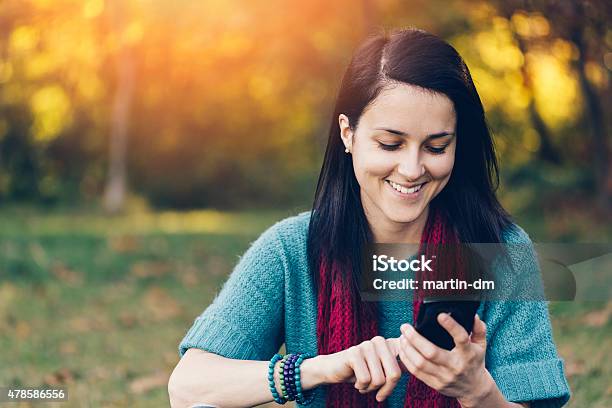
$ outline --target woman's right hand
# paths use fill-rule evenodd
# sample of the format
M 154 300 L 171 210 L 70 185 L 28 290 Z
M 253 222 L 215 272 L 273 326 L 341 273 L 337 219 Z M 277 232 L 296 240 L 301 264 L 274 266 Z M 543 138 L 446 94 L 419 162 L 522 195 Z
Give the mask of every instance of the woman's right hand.
M 387 339 L 378 336 L 336 353 L 325 355 L 325 383 L 354 383 L 355 388 L 363 394 L 379 389 L 376 395 L 377 401 L 383 401 L 390 395 L 401 377 L 402 369 L 397 359 L 398 353 L 398 338 Z

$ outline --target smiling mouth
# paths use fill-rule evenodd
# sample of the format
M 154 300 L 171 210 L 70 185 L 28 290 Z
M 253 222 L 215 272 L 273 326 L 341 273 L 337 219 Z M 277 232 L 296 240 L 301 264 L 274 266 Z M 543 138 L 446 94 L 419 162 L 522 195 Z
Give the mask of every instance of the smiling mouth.
M 389 180 L 385 180 L 392 188 L 401 193 L 406 194 L 413 194 L 419 192 L 427 182 L 422 183 L 418 185 L 408 188 L 399 184 L 393 182 Z

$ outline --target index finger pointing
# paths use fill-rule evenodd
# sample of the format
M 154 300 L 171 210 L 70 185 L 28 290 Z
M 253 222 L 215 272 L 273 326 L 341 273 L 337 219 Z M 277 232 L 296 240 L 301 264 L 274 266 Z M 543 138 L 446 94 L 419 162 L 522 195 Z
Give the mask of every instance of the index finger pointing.
M 468 346 L 470 342 L 469 339 L 469 335 L 465 329 L 458 323 L 447 313 L 440 313 L 437 317 L 439 324 L 450 334 L 453 339 L 456 346 L 462 348 Z

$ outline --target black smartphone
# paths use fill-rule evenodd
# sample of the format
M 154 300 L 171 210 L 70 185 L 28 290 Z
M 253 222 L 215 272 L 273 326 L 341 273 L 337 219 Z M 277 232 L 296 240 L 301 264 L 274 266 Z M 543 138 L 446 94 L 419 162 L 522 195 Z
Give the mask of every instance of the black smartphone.
M 447 350 L 453 349 L 455 345 L 453 339 L 447 331 L 438 323 L 437 318 L 438 314 L 443 313 L 447 313 L 463 327 L 469 335 L 472 331 L 474 322 L 474 318 L 481 301 L 473 300 L 453 300 L 425 299 L 420 307 L 415 328 L 422 335 L 436 345 Z

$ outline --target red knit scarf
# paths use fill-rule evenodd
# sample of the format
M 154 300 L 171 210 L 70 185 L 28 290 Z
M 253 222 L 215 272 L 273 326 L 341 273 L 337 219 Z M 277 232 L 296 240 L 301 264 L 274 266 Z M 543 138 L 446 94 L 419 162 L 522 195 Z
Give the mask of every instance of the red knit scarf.
M 373 302 L 362 302 L 349 274 L 344 272 L 336 262 L 331 264 L 322 261 L 319 270 L 317 334 L 318 338 L 318 354 L 329 354 L 341 351 L 378 335 L 377 313 Z M 428 260 L 434 252 L 438 261 L 444 259 L 448 261 L 445 267 L 436 261 L 433 268 L 437 279 L 445 277 L 459 277 L 459 259 L 455 256 L 447 254 L 442 255 L 438 244 L 458 243 L 456 235 L 439 212 L 431 210 L 420 243 L 419 254 L 426 254 Z M 419 380 L 414 375 L 410 375 L 406 391 L 405 408 L 461 408 L 456 399 L 442 395 Z M 378 403 L 375 398 L 376 391 L 362 395 L 355 389 L 353 384 L 342 383 L 340 384 L 331 384 L 328 389 L 326 406 L 332 408 L 348 407 L 353 408 L 364 407 L 362 408 L 385 407 L 385 402 Z M 415 323 L 424 293 L 416 292 L 413 301 L 413 321 Z M 416 275 L 421 279 L 425 277 Z

